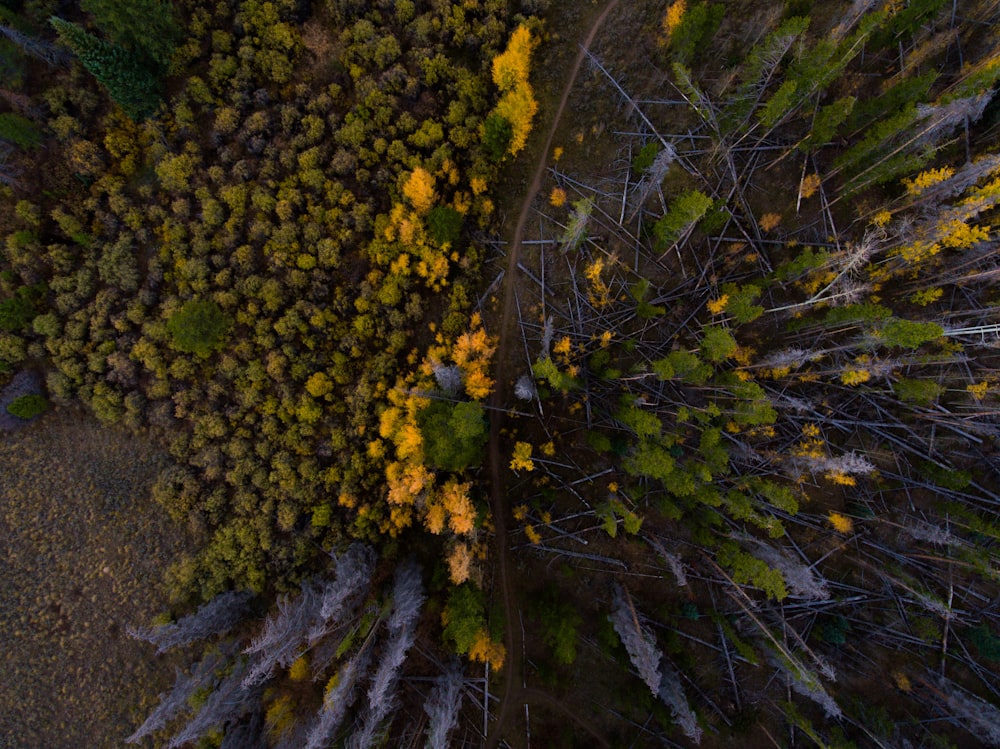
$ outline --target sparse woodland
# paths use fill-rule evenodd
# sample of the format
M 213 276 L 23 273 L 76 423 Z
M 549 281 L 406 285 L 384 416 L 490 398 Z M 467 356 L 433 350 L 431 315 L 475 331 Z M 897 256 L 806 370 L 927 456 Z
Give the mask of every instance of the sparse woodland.
M 132 433 L 145 473 L 131 483 L 130 511 L 185 532 L 185 553 L 155 556 L 131 583 L 165 587 L 159 618 L 136 608 L 123 658 L 184 664 L 166 692 L 153 669 L 132 714 L 108 712 L 106 734 L 145 747 L 723 746 L 918 747 L 1000 746 L 997 354 L 1000 338 L 995 224 L 1000 197 L 998 4 L 986 0 L 650 2 L 612 4 L 558 121 L 564 54 L 606 5 L 585 10 L 541 2 L 359 2 L 87 0 L 74 9 L 46 0 L 0 4 L 0 230 L 0 384 L 31 371 L 46 385 L 6 407 L 28 436 L 11 443 L 4 475 L 35 469 L 37 444 L 62 439 L 64 414 L 81 403 L 113 434 Z M 17 721 L 11 698 L 0 698 L 0 746 L 80 745 L 40 712 Z M 15 568 L 35 543 L 12 479 L 0 533 Z M 542 192 L 524 196 L 519 169 L 548 166 Z M 22 581 L 29 564 L 2 605 L 30 608 Z M 513 244 L 510 223 L 523 204 L 529 233 Z M 92 487 L 87 451 L 72 470 Z M 545 153 L 541 124 L 555 129 L 554 150 Z

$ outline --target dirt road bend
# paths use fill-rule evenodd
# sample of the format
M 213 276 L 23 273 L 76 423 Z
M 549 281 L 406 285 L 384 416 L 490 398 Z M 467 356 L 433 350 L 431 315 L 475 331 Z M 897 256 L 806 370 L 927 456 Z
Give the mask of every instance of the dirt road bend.
M 553 115 L 544 144 L 538 153 L 534 175 L 525 195 L 509 245 L 503 293 L 496 357 L 495 388 L 490 400 L 492 416 L 488 450 L 491 483 L 490 498 L 496 540 L 494 556 L 498 572 L 505 619 L 505 646 L 508 654 L 503 689 L 498 707 L 484 744 L 487 749 L 496 749 L 506 726 L 512 705 L 519 703 L 527 696 L 524 681 L 522 658 L 524 643 L 519 621 L 515 577 L 508 534 L 510 509 L 506 496 L 504 477 L 504 457 L 500 448 L 500 435 L 503 422 L 503 409 L 510 398 L 509 385 L 502 370 L 509 357 L 510 342 L 518 339 L 517 330 L 512 330 L 515 308 L 515 288 L 519 258 L 524 231 L 535 199 L 540 190 L 550 156 L 553 141 L 588 49 L 605 21 L 620 0 L 610 0 L 592 24 L 567 75 L 558 107 Z

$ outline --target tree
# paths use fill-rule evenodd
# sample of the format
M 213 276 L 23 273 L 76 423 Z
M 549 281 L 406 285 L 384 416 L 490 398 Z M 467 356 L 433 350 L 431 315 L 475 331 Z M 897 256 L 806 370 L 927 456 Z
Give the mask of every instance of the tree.
M 641 626 L 637 613 L 626 591 L 616 582 L 614 590 L 614 609 L 608 617 L 626 650 L 634 667 L 654 695 L 658 694 L 661 679 L 660 664 L 663 652 L 657 647 L 655 638 L 651 632 Z
M 167 328 L 177 349 L 186 353 L 192 353 L 202 358 L 207 358 L 214 351 L 221 347 L 230 323 L 217 303 L 210 300 L 190 300 L 168 319 Z
M 494 157 L 506 127 L 505 122 L 510 126 L 511 134 L 508 150 L 511 155 L 518 153 L 525 145 L 531 128 L 531 123 L 538 107 L 529 80 L 531 54 L 536 43 L 527 27 L 521 24 L 512 34 L 505 51 L 493 59 L 492 67 L 493 79 L 502 95 L 491 117 L 498 116 L 500 120 L 492 120 L 492 132 L 488 136 L 484 128 L 484 139 L 489 154 Z
M 448 665 L 446 671 L 435 680 L 435 686 L 423 707 L 428 717 L 427 738 L 426 749 L 446 749 L 448 733 L 457 725 L 462 699 L 462 686 L 464 680 L 460 662 L 454 658 Z
M 246 591 L 228 591 L 222 593 L 203 605 L 195 612 L 175 622 L 154 627 L 130 628 L 128 632 L 131 636 L 157 645 L 157 653 L 161 654 L 176 647 L 226 632 L 248 614 L 248 605 L 253 595 Z
M 160 84 L 156 77 L 136 55 L 122 48 L 93 36 L 77 25 L 52 16 L 50 22 L 57 32 L 61 41 L 71 48 L 85 68 L 105 87 L 114 102 L 120 105 L 127 115 L 134 120 L 141 120 L 150 116 L 160 104 L 161 97 Z
M 418 412 L 417 420 L 424 443 L 424 454 L 431 465 L 444 470 L 457 471 L 479 463 L 488 437 L 483 406 L 477 402 L 464 401 L 453 404 L 437 401 Z
M 161 70 L 166 70 L 176 42 L 181 37 L 181 30 L 175 17 L 173 4 L 167 0 L 82 0 L 81 8 L 93 16 L 96 24 L 111 42 L 148 60 Z
M 2 113 L 0 117 L 0 139 L 7 141 L 25 150 L 35 148 L 42 142 L 42 135 L 38 128 L 31 120 L 14 113 Z

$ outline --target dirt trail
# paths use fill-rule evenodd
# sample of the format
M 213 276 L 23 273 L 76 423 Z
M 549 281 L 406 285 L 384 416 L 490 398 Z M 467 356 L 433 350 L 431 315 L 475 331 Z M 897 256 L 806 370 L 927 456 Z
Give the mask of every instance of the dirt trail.
M 508 653 L 503 690 L 494 720 L 485 741 L 485 749 L 494 749 L 498 746 L 512 705 L 535 691 L 525 688 L 522 661 L 524 644 L 518 616 L 513 565 L 510 555 L 508 532 L 508 507 L 503 479 L 503 456 L 500 449 L 500 436 L 503 420 L 503 409 L 509 395 L 502 370 L 508 358 L 511 340 L 518 338 L 511 329 L 515 310 L 515 279 L 524 231 L 536 196 L 540 190 L 550 156 L 553 141 L 588 49 L 609 14 L 618 4 L 619 0 L 610 0 L 590 27 L 570 70 L 544 144 L 538 155 L 534 176 L 526 192 L 509 247 L 502 302 L 502 312 L 498 332 L 496 386 L 490 400 L 491 422 L 488 450 L 491 488 L 490 499 L 496 539 L 495 558 L 498 571 L 505 618 L 505 645 Z

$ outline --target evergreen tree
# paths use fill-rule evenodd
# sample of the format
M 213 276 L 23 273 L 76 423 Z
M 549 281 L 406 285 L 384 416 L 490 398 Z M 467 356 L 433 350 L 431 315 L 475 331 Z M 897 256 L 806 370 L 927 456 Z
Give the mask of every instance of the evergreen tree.
M 63 42 L 72 49 L 86 69 L 105 87 L 111 97 L 132 120 L 140 120 L 152 115 L 160 102 L 160 83 L 148 68 L 138 57 L 122 48 L 102 40 L 90 34 L 77 25 L 52 16 L 50 22 Z
M 171 3 L 166 0 L 83 0 L 80 7 L 92 15 L 97 26 L 111 42 L 146 59 L 160 70 L 165 70 L 180 33 Z

